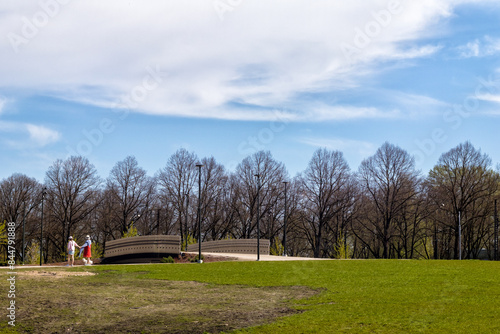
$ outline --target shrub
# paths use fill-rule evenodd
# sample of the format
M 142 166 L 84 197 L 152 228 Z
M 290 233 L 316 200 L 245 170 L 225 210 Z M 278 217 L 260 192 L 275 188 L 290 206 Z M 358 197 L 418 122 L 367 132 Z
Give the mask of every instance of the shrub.
M 103 256 L 103 249 L 102 245 L 96 242 L 92 244 L 92 257 L 95 258 L 102 258 Z
M 347 259 L 351 258 L 351 254 L 352 252 L 349 243 L 344 238 L 344 236 L 342 232 L 340 232 L 338 237 L 336 245 L 334 246 L 335 258 L 340 259 Z
M 189 261 L 193 263 L 200 261 L 199 260 L 199 255 L 195 255 L 197 256 Z M 202 262 L 204 260 L 204 256 L 202 255 L 201 254 L 201 258 Z
M 279 238 L 280 237 L 275 237 L 274 240 L 273 244 L 271 245 L 270 252 L 271 255 L 279 256 L 284 255 L 284 247 L 281 242 Z
M 8 240 L 6 224 L 7 222 L 5 219 L 4 221 L 0 223 L 0 245 L 6 245 Z
M 26 258 L 24 263 L 27 264 L 38 264 L 40 261 L 40 245 L 38 241 L 36 240 L 32 240 L 30 244 L 31 245 L 28 245 L 25 252 L 25 256 Z
M 138 235 L 138 233 L 137 228 L 134 227 L 134 223 L 132 222 L 128 228 L 127 231 L 123 233 L 122 238 L 134 237 Z
M 169 256 L 167 257 L 163 257 L 161 260 L 162 263 L 173 263 L 175 262 L 173 258 L 171 257 L 173 256 Z
M 188 245 L 195 244 L 197 243 L 197 240 L 192 236 L 194 235 L 188 234 L 185 240 L 183 240 L 182 247 L 181 249 L 183 250 L 187 250 Z

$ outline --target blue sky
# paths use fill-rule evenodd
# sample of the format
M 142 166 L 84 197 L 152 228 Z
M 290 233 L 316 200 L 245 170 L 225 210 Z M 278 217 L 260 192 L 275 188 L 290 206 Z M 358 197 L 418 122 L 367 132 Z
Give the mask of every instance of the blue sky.
M 115 163 L 132 154 L 151 176 L 165 165 L 170 155 L 182 147 L 194 152 L 200 157 L 211 156 L 231 170 L 245 157 L 262 149 L 271 151 L 276 160 L 283 162 L 292 176 L 304 170 L 314 151 L 321 147 L 342 151 L 352 170 L 386 141 L 396 144 L 415 156 L 417 166 L 425 174 L 434 166 L 441 154 L 467 140 L 492 158 L 494 166 L 500 162 L 498 140 L 500 113 L 500 3 L 496 1 L 327 1 L 293 0 L 286 2 L 256 0 L 248 1 L 93 1 L 46 0 L 38 2 L 5 2 L 0 5 L 0 94 L 0 180 L 18 172 L 43 180 L 46 171 L 55 160 L 73 154 L 86 155 L 105 179 Z

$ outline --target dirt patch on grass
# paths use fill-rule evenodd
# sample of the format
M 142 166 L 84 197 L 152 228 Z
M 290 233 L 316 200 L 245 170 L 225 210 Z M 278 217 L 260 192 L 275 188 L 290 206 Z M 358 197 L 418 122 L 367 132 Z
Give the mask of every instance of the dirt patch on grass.
M 18 273 L 20 276 L 35 277 L 59 278 L 69 277 L 82 276 L 93 276 L 96 274 L 92 272 L 80 272 L 58 271 L 19 271 Z
M 129 333 L 218 333 L 273 322 L 279 317 L 295 314 L 300 312 L 293 307 L 293 301 L 313 296 L 317 291 L 302 287 L 255 287 L 232 285 L 219 285 L 194 282 L 153 280 L 108 273 L 101 273 L 95 276 L 86 272 L 73 272 L 58 269 L 51 271 L 19 271 L 16 283 L 17 292 L 16 297 L 16 329 L 22 333 Z

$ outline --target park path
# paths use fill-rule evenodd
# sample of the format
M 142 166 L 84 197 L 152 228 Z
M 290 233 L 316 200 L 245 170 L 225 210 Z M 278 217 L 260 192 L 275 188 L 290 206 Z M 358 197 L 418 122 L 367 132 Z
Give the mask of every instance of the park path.
M 235 259 L 239 261 L 257 261 L 257 254 L 226 253 L 218 253 L 202 252 L 203 255 L 207 255 L 215 257 L 227 257 L 229 261 L 231 259 Z M 330 260 L 326 259 L 303 257 L 276 256 L 272 255 L 260 255 L 260 261 L 295 261 L 318 260 Z M 188 254 L 198 255 L 198 252 L 189 252 L 191 253 L 185 252 Z
M 208 256 L 220 258 L 226 258 L 221 260 L 223 261 L 225 260 L 230 261 L 257 261 L 257 254 L 226 253 L 218 253 L 204 252 L 201 254 Z M 266 255 L 260 255 L 259 261 L 293 261 L 328 260 L 332 259 L 317 258 L 301 257 L 282 256 Z M 17 269 L 30 268 L 45 268 L 68 267 L 65 265 L 56 265 L 44 264 L 43 266 L 35 265 L 16 265 L 15 268 Z M 196 252 L 185 252 L 185 254 L 191 254 L 195 256 L 199 254 Z M 9 266 L 1 266 L 0 269 L 9 269 Z M 76 265 L 73 267 L 82 267 L 85 265 Z

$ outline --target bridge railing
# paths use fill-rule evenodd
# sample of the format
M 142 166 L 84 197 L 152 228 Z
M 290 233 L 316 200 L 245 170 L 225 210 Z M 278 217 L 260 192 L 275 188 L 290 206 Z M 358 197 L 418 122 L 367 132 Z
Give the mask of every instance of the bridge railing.
M 257 239 L 224 239 L 226 240 L 209 241 L 201 243 L 202 248 L 202 252 L 227 253 L 257 254 Z M 259 247 L 261 255 L 269 255 L 270 249 L 270 244 L 269 240 L 265 239 L 261 239 Z M 199 243 L 188 245 L 188 252 L 197 252 L 199 248 L 198 244 Z
M 106 242 L 104 257 L 109 258 L 120 256 L 143 254 L 180 254 L 181 250 L 181 240 L 180 236 L 174 235 L 149 235 L 147 236 L 139 236 L 114 240 Z

